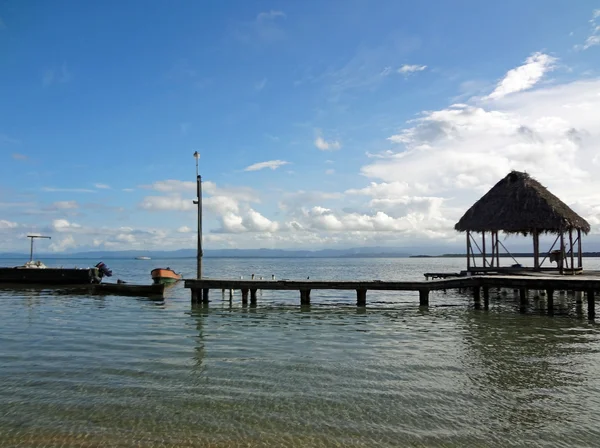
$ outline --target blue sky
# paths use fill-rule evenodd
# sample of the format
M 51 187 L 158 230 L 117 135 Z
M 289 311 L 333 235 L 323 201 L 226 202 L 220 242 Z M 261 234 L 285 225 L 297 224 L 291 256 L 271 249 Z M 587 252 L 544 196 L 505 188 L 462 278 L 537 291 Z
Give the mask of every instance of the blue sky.
M 50 250 L 121 249 L 174 249 L 194 246 L 194 150 L 201 152 L 201 172 L 205 181 L 205 247 L 332 247 L 387 244 L 399 246 L 463 244 L 452 227 L 468 206 L 511 169 L 527 170 L 592 223 L 591 243 L 600 242 L 595 233 L 600 223 L 599 142 L 600 78 L 600 1 L 411 2 L 391 1 L 232 1 L 28 2 L 0 0 L 0 251 L 26 248 L 25 233 L 53 234 Z

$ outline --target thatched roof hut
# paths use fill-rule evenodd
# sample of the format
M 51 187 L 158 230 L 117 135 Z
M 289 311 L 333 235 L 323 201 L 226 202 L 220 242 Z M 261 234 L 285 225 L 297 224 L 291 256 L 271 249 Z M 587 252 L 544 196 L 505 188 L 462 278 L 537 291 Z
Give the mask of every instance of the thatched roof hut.
M 482 232 L 501 231 L 508 233 L 518 233 L 526 235 L 533 232 L 558 234 L 570 230 L 580 230 L 586 234 L 590 231 L 590 224 L 538 182 L 526 173 L 516 171 L 512 171 L 471 207 L 455 225 L 455 229 L 461 232 L 466 231 Z
M 484 270 L 500 267 L 499 246 L 505 247 L 499 240 L 497 233 L 533 235 L 534 269 L 539 270 L 546 257 L 540 262 L 539 235 L 545 233 L 556 234 L 557 238 L 547 254 L 551 262 L 557 260 L 559 271 L 563 272 L 564 258 L 570 258 L 570 263 L 565 264 L 571 271 L 575 271 L 575 246 L 577 246 L 577 269 L 582 269 L 581 235 L 590 232 L 590 224 L 538 182 L 526 173 L 516 171 L 512 171 L 471 207 L 455 225 L 455 230 L 467 233 L 467 269 L 471 271 L 471 260 L 475 271 L 482 271 L 474 265 L 476 257 L 474 246 L 481 252 Z M 491 260 L 487 259 L 485 233 L 491 233 Z M 473 233 L 481 233 L 481 248 L 473 237 Z M 565 234 L 567 234 L 569 246 L 565 255 Z M 559 239 L 560 245 L 558 250 L 552 251 Z M 575 232 L 576 239 L 572 240 Z

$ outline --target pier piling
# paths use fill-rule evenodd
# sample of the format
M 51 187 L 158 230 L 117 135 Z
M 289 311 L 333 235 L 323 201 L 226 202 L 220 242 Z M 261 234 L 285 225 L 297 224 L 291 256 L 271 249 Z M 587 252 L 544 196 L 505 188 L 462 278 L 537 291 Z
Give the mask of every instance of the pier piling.
M 554 313 L 554 290 L 552 289 L 548 289 L 546 290 L 547 302 L 547 309 L 550 316 Z
M 429 289 L 419 289 L 419 300 L 420 306 L 424 307 L 429 306 Z
M 247 304 L 248 302 L 248 295 L 249 289 L 244 289 L 246 288 L 242 289 L 241 290 L 242 300 L 242 304 Z
M 489 307 L 489 287 L 483 287 L 484 306 L 484 309 L 488 309 Z
M 357 306 L 362 307 L 366 306 L 366 296 L 367 290 L 365 289 L 358 289 L 356 290 L 357 294 Z
M 256 304 L 257 302 L 257 290 L 255 289 L 251 289 L 250 292 L 250 303 L 252 304 Z
M 589 319 L 594 319 L 595 315 L 595 291 L 593 290 L 588 290 L 587 292 L 588 308 L 588 315 Z
M 310 303 L 310 289 L 301 289 L 300 292 L 301 305 L 309 305 Z

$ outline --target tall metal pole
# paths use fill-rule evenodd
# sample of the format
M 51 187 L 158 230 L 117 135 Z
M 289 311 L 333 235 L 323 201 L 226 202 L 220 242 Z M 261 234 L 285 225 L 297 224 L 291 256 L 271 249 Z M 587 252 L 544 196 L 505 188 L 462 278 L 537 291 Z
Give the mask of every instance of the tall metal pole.
M 30 244 L 30 262 L 33 261 L 33 253 L 34 239 L 37 238 L 51 239 L 51 237 L 47 236 L 33 235 L 29 235 L 26 237 L 30 238 L 31 243 Z
M 202 262 L 203 253 L 202 246 L 202 189 L 201 185 L 202 181 L 199 172 L 199 166 L 198 166 L 200 154 L 196 151 L 193 156 L 196 160 L 197 192 L 197 200 L 193 202 L 197 205 L 197 278 L 201 280 L 203 271 Z

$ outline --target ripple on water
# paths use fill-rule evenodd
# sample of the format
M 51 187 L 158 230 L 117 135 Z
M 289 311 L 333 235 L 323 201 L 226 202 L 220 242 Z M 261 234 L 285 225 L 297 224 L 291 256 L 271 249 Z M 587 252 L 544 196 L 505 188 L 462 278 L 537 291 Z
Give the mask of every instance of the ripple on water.
M 558 317 L 550 319 L 542 313 L 544 301 L 533 302 L 526 314 L 515 313 L 519 300 L 506 296 L 493 297 L 489 312 L 473 310 L 468 296 L 450 292 L 431 294 L 432 308 L 419 310 L 413 293 L 368 293 L 369 308 L 356 310 L 351 293 L 337 292 L 314 294 L 312 307 L 300 309 L 296 293 L 262 292 L 257 307 L 242 307 L 237 296 L 231 306 L 214 293 L 209 308 L 190 308 L 187 293 L 177 285 L 163 304 L 117 297 L 68 297 L 42 293 L 0 294 L 0 438 L 2 446 L 141 446 L 288 447 L 504 446 L 595 446 L 600 434 L 600 391 L 597 326 L 577 318 L 577 308 L 566 298 L 556 298 Z M 393 277 L 394 261 L 371 268 L 380 278 Z M 277 272 L 273 266 L 258 264 L 253 269 Z

